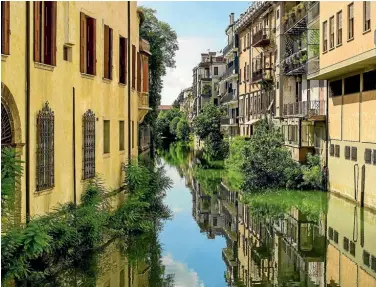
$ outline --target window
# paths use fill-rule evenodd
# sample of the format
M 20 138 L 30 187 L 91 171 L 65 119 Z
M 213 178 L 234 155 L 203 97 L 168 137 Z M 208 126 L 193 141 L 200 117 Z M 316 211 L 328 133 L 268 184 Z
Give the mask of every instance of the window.
M 81 12 L 80 15 L 80 72 L 92 75 L 96 75 L 96 19 L 90 17 Z
M 335 157 L 338 157 L 339 159 L 340 155 L 340 146 L 339 145 L 335 145 Z
M 363 4 L 364 16 L 363 14 L 364 20 L 364 28 L 363 26 L 364 31 L 367 31 L 371 29 L 371 24 L 370 9 L 371 11 L 370 3 L 372 2 L 368 1 L 364 1 Z
M 376 150 L 373 150 L 373 164 L 376 165 Z
M 141 92 L 141 79 L 142 81 L 141 76 L 141 56 L 140 52 L 137 52 L 137 91 Z
M 345 159 L 348 159 L 346 160 L 350 159 L 350 146 L 345 146 Z
M 120 37 L 119 42 L 119 82 L 125 84 L 127 83 L 127 39 L 123 37 Z
M 334 156 L 334 144 L 330 144 L 330 156 Z
M 330 37 L 330 49 L 333 48 L 334 48 L 335 39 L 334 32 L 334 16 L 333 16 L 329 19 L 329 23 Z
M 356 147 L 352 147 L 351 150 L 351 160 L 356 161 L 357 161 L 357 149 Z
M 329 227 L 329 233 L 328 231 L 329 239 L 333 240 L 333 228 Z
M 119 282 L 119 287 L 125 287 L 125 273 L 124 269 L 122 269 L 119 276 L 120 278 L 119 277 L 120 281 L 119 279 L 120 284 Z
M 218 67 L 214 67 L 214 75 L 218 75 Z
M 354 242 L 350 241 L 350 254 L 354 256 L 355 256 L 355 253 L 356 247 Z
M 364 157 L 365 163 L 371 164 L 372 160 L 372 150 L 370 149 L 365 149 Z
M 65 61 L 72 62 L 72 47 L 66 46 L 64 46 L 63 49 L 63 60 Z
M 337 231 L 334 231 L 334 242 L 338 244 L 339 235 Z
M 83 179 L 93 178 L 95 175 L 95 124 L 96 120 L 95 115 L 93 111 L 89 109 L 83 116 Z
M 344 79 L 344 95 L 348 94 L 359 93 L 360 91 L 360 75 L 356 75 Z
M 342 11 L 341 11 L 337 13 L 337 45 L 341 45 L 342 43 Z
M 136 87 L 136 46 L 134 45 L 132 45 L 132 88 L 135 89 Z
M 119 150 L 122 151 L 124 150 L 124 121 L 119 121 Z
M 241 86 L 242 82 L 242 76 L 241 78 L 242 72 L 240 68 L 239 70 L 239 82 Z
M 109 153 L 110 153 L 110 121 L 108 120 L 104 120 L 103 123 L 103 133 L 104 147 L 103 152 L 104 154 Z
M 324 22 L 323 23 L 323 52 L 326 52 L 328 48 L 327 30 L 327 21 L 326 21 Z
M 149 68 L 148 57 L 144 56 L 143 56 L 143 88 L 143 92 L 148 92 L 149 84 Z
M 376 90 L 376 80 L 375 82 L 376 76 L 376 70 L 372 70 L 374 71 L 371 71 L 363 73 L 363 91 L 365 91 Z
M 370 253 L 368 253 L 368 252 L 364 250 L 363 253 L 363 263 L 367 266 L 369 267 L 370 265 Z
M 344 250 L 349 251 L 349 239 L 345 237 L 344 236 L 343 245 Z
M 1 1 L 1 54 L 3 54 L 8 55 L 10 51 L 9 47 L 10 29 L 10 1 Z
M 376 257 L 372 256 L 371 263 L 371 269 L 376 272 Z
M 279 17 L 279 8 L 276 12 L 276 18 L 278 21 Z
M 330 94 L 332 97 L 335 96 L 341 96 L 342 94 L 342 80 L 338 80 L 330 82 L 329 87 L 330 85 Z
M 354 3 L 352 3 L 348 5 L 348 40 L 353 39 L 354 35 Z
M 56 24 L 57 2 L 51 1 L 35 1 L 34 4 L 34 61 L 46 64 L 56 66 Z
M 39 191 L 54 187 L 54 113 L 49 106 L 47 101 L 45 105 L 39 112 L 37 116 L 37 165 L 36 169 L 37 175 L 36 189 Z
M 104 78 L 108 79 L 112 79 L 112 68 L 113 48 L 113 29 L 106 25 L 104 25 Z

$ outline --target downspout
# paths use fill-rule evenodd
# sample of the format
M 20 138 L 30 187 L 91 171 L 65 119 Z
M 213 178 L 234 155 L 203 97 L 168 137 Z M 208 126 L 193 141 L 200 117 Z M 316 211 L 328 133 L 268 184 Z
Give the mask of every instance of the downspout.
M 128 71 L 128 80 L 127 78 L 128 84 L 128 134 L 128 163 L 131 163 L 131 149 L 132 145 L 131 144 L 131 140 L 133 140 L 133 138 L 131 138 L 131 91 L 131 67 L 130 63 L 131 57 L 131 26 L 130 15 L 131 17 L 130 8 L 130 1 L 127 2 L 128 6 L 128 49 L 129 57 L 127 63 L 128 63 L 127 67 Z
M 26 221 L 28 224 L 30 217 L 30 2 L 26 0 L 26 52 L 25 56 L 26 66 L 26 100 L 25 98 L 26 104 L 25 116 L 26 128 L 26 133 L 25 137 L 26 145 L 26 157 L 25 170 L 26 192 L 25 198 L 26 204 Z
M 77 200 L 76 181 L 76 120 L 75 113 L 76 115 L 75 102 L 75 88 L 74 86 L 72 91 L 73 93 L 73 103 L 72 101 L 73 107 L 73 113 L 72 117 L 73 131 L 73 173 L 74 181 L 73 185 L 74 197 L 74 205 L 77 205 Z
M 328 179 L 329 175 L 328 162 L 328 158 L 329 140 L 329 130 L 328 132 L 329 127 L 328 122 L 329 124 L 328 115 L 329 115 L 328 113 L 329 87 L 328 81 L 326 81 L 326 122 L 325 127 L 326 141 L 325 166 L 326 167 L 325 174 L 326 178 L 325 179 L 325 191 L 328 191 L 328 184 L 329 180 Z

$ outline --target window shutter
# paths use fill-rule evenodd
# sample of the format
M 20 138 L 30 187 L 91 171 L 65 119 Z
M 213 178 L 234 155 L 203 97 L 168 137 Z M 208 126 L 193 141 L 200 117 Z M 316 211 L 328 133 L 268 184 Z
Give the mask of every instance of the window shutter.
M 110 27 L 109 32 L 109 78 L 112 79 L 112 73 L 113 57 L 113 31 Z
M 137 91 L 141 92 L 141 57 L 139 52 L 137 52 Z
M 144 57 L 143 60 L 143 92 L 148 92 L 148 86 L 149 76 L 148 57 Z
M 86 48 L 85 41 L 85 36 L 86 18 L 85 14 L 81 12 L 80 15 L 80 71 L 81 73 L 85 73 L 85 46 Z
M 2 43 L 3 47 L 2 52 L 5 54 L 9 54 L 10 40 L 9 42 L 10 36 L 10 2 L 8 1 L 4 1 L 3 5 L 4 9 L 4 29 L 5 33 L 4 38 L 4 43 Z
M 92 46 L 92 63 L 91 63 L 93 66 L 93 75 L 96 75 L 96 19 L 93 19 L 92 17 Z
M 109 27 L 106 25 L 104 25 L 104 78 L 109 78 L 109 68 L 108 70 L 109 64 Z
M 52 53 L 52 65 L 55 66 L 56 66 L 56 39 L 57 21 L 57 3 L 59 2 L 52 2 L 52 28 L 51 26 L 52 32 L 52 41 L 51 45 Z
M 34 4 L 34 61 L 36 62 L 40 62 L 40 38 L 41 38 L 40 31 L 41 20 L 40 17 L 40 6 L 41 2 L 39 1 L 35 1 Z
M 127 74 L 128 72 L 128 65 L 127 67 L 128 63 L 128 39 L 126 38 L 125 37 L 123 49 L 123 53 L 124 57 L 123 58 L 124 64 L 124 68 L 125 74 L 124 72 L 125 82 L 126 85 L 128 80 Z
M 370 1 L 365 1 L 364 6 L 365 4 L 365 19 L 366 21 L 370 20 Z

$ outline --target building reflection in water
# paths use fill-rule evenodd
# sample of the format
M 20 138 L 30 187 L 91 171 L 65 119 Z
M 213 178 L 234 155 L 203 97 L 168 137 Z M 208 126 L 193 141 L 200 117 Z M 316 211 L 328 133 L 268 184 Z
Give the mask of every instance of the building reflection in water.
M 220 178 L 216 184 L 217 188 L 214 192 L 205 190 L 205 176 L 196 177 L 192 170 L 197 169 L 197 158 L 193 157 L 189 162 L 189 167 L 184 172 L 186 184 L 191 189 L 193 204 L 192 214 L 200 228 L 201 232 L 205 232 L 209 239 L 221 236 L 226 237 L 227 247 L 222 250 L 222 257 L 227 267 L 225 276 L 228 286 L 313 286 L 326 287 L 339 286 L 343 287 L 350 286 L 369 287 L 376 286 L 376 214 L 358 207 L 354 204 L 330 194 L 317 193 L 317 198 L 312 202 L 312 196 L 301 204 L 296 206 L 292 204 L 287 208 L 279 210 L 278 202 L 272 202 L 254 209 L 248 205 L 243 204 L 238 192 L 229 188 Z M 310 211 L 310 205 L 316 205 L 315 211 Z M 204 173 L 210 171 L 200 170 Z

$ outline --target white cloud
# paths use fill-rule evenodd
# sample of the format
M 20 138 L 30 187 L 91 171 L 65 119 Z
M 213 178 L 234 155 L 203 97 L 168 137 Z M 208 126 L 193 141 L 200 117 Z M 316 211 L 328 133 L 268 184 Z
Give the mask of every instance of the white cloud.
M 173 213 L 177 214 L 178 213 L 183 211 L 183 208 L 175 207 L 176 208 L 172 208 Z
M 218 46 L 218 38 L 196 37 L 178 37 L 179 49 L 176 53 L 175 59 L 176 61 L 176 68 L 172 69 L 169 68 L 166 75 L 163 79 L 164 86 L 162 92 L 162 104 L 171 104 L 181 91 L 181 90 L 191 86 L 193 81 L 192 74 L 192 70 L 200 62 L 200 54 L 206 52 L 210 49 L 215 52 L 214 47 Z
M 162 263 L 165 267 L 165 274 L 175 274 L 174 280 L 175 278 L 174 286 L 179 287 L 204 287 L 204 283 L 200 280 L 198 275 L 195 271 L 191 269 L 185 264 L 181 262 L 174 260 L 171 253 L 169 253 L 162 257 Z

